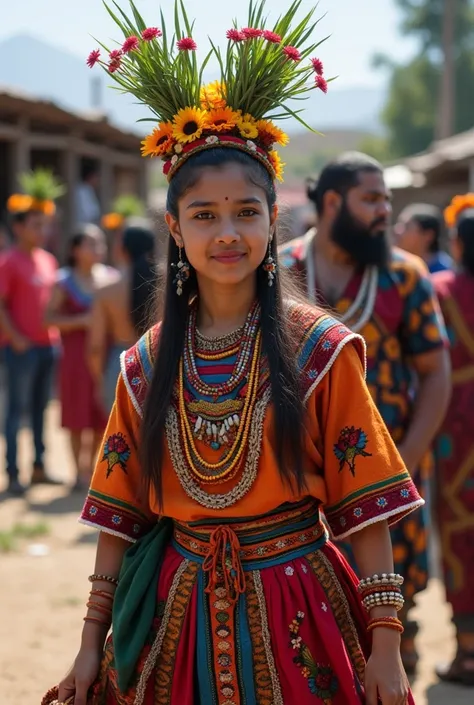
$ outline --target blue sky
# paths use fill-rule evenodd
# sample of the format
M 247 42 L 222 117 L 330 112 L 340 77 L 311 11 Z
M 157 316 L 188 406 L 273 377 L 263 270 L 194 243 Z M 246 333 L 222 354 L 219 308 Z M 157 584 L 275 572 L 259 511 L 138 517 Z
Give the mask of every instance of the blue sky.
M 320 0 L 318 14 L 327 14 L 318 27 L 319 36 L 331 35 L 330 39 L 321 47 L 320 55 L 325 64 L 327 75 L 339 75 L 338 87 L 359 86 L 377 86 L 384 83 L 384 74 L 371 69 L 371 58 L 375 52 L 384 51 L 396 59 L 404 60 L 414 52 L 413 42 L 402 38 L 398 30 L 400 18 L 393 0 Z M 69 0 L 46 0 L 47 11 L 39 6 L 38 0 L 4 0 L 0 30 L 0 40 L 19 34 L 31 34 L 80 56 L 85 56 L 95 44 L 90 35 L 105 40 L 118 35 L 100 0 L 80 0 L 74 3 Z M 200 46 L 206 45 L 206 36 L 223 37 L 235 14 L 240 24 L 244 24 L 246 15 L 246 4 L 242 2 L 236 4 L 222 0 L 186 0 L 186 7 L 191 18 L 197 17 L 195 37 Z M 151 26 L 159 25 L 159 0 L 136 0 L 137 7 Z M 269 0 L 270 18 L 276 18 L 289 5 L 289 0 Z M 315 3 L 311 0 L 304 0 L 303 7 L 307 10 Z M 163 7 L 172 9 L 172 0 L 164 0 Z M 229 10 L 237 5 L 242 11 Z M 170 17 L 172 13 L 165 10 L 165 14 Z M 122 0 L 122 6 L 126 7 L 126 1 Z

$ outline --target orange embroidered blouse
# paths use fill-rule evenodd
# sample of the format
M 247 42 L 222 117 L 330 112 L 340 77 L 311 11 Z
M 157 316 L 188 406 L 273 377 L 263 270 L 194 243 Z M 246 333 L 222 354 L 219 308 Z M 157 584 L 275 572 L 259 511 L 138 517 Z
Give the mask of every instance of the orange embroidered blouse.
M 313 308 L 300 312 L 300 340 L 298 355 L 307 412 L 304 464 L 307 489 L 304 493 L 320 500 L 334 537 L 343 538 L 375 521 L 387 520 L 391 523 L 423 504 L 365 384 L 365 350 L 362 340 L 328 315 L 315 316 Z M 155 327 L 145 335 L 139 343 L 122 357 L 122 374 L 118 382 L 115 402 L 105 434 L 104 442 L 81 517 L 82 522 L 133 541 L 148 531 L 160 512 L 153 490 L 146 503 L 140 500 L 141 470 L 139 456 L 141 409 L 152 369 L 159 328 Z M 285 503 L 300 499 L 281 478 L 276 457 L 271 401 L 261 399 L 260 410 L 255 411 L 253 438 L 251 431 L 246 462 L 236 477 L 216 486 L 200 485 L 190 474 L 178 441 L 179 419 L 174 411 L 167 427 L 163 476 L 164 515 L 186 522 L 211 517 L 251 517 L 265 513 Z M 209 462 L 216 462 L 218 454 L 196 440 L 198 451 Z

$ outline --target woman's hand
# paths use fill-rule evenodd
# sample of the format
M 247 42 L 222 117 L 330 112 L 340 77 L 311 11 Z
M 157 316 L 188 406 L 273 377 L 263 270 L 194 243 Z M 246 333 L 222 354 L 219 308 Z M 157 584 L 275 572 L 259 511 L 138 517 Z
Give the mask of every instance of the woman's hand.
M 59 685 L 59 690 L 58 699 L 59 703 L 63 703 L 72 696 L 74 696 L 74 705 L 86 705 L 88 691 L 95 681 L 99 673 L 102 654 L 102 650 L 94 647 L 82 647 L 79 652 L 73 665 Z
M 398 633 L 387 629 L 379 628 L 374 631 L 372 653 L 367 663 L 365 677 L 366 705 L 377 705 L 379 696 L 382 705 L 404 705 L 408 702 L 409 684 L 400 656 L 400 639 Z

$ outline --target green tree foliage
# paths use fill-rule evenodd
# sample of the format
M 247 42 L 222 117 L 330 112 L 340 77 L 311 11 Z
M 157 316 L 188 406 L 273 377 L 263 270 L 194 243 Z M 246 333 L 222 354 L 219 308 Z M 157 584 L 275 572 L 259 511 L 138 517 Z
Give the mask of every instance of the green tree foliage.
M 391 74 L 389 96 L 382 117 L 388 132 L 386 152 L 394 157 L 406 156 L 426 149 L 435 137 L 443 61 L 443 24 L 445 0 L 395 0 L 404 15 L 401 27 L 402 36 L 413 36 L 419 39 L 420 45 L 419 52 L 408 65 L 396 64 L 383 55 L 375 58 L 375 65 L 388 70 Z M 474 127 L 474 0 L 457 0 L 455 20 L 455 133 Z

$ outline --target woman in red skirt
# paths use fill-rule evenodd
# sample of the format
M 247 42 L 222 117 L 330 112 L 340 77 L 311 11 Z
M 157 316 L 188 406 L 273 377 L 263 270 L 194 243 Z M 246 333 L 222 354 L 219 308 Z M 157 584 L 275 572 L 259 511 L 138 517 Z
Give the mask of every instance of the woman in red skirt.
M 61 333 L 62 349 L 59 372 L 59 393 L 62 415 L 62 427 L 69 430 L 71 447 L 76 470 L 76 488 L 85 491 L 89 485 L 96 451 L 101 440 L 107 420 L 86 363 L 86 347 L 95 290 L 108 279 L 110 269 L 100 264 L 105 254 L 105 241 L 103 233 L 95 225 L 86 225 L 71 238 L 67 268 L 61 269 L 47 312 L 48 324 L 58 327 Z M 84 436 L 87 431 L 92 431 L 92 442 Z
M 166 221 L 170 232 L 165 302 L 160 322 L 123 356 L 115 402 L 81 521 L 101 530 L 81 646 L 74 664 L 59 686 L 59 700 L 74 696 L 74 705 L 313 705 L 367 705 L 413 703 L 399 655 L 403 577 L 394 574 L 388 525 L 423 504 L 368 392 L 364 379 L 365 350 L 363 340 L 327 314 L 300 301 L 278 269 L 276 235 L 278 212 L 274 185 L 283 168 L 273 144 L 286 143 L 288 137 L 266 115 L 284 112 L 286 100 L 314 87 L 326 88 L 320 63 L 304 43 L 313 30 L 309 18 L 291 29 L 299 0 L 271 30 L 263 28 L 262 4 L 252 6 L 245 30 L 229 29 L 229 44 L 223 68 L 222 82 L 200 88 L 188 18 L 181 27 L 177 9 L 177 55 L 164 28 L 147 28 L 137 11 L 123 26 L 127 35 L 120 54 L 112 53 L 107 69 L 159 115 L 161 122 L 144 145 L 144 151 L 163 158 L 169 185 Z M 323 508 L 333 535 L 349 537 L 364 578 L 359 583 L 329 538 L 320 516 Z

